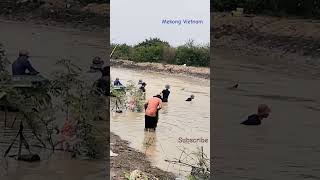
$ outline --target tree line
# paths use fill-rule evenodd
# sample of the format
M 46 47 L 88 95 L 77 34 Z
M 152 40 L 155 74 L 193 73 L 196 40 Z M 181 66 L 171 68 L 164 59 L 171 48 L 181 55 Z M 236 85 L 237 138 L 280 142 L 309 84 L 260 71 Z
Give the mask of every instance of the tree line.
M 122 44 L 118 45 L 113 55 L 112 59 L 118 59 L 131 60 L 135 62 L 154 62 L 168 64 L 174 64 L 181 65 L 185 64 L 189 66 L 209 66 L 210 58 L 209 45 L 196 45 L 194 41 L 191 40 L 183 45 L 177 47 L 173 47 L 167 42 L 163 41 L 158 38 L 150 38 L 136 45 L 131 46 L 126 44 Z M 112 50 L 117 44 L 111 44 Z

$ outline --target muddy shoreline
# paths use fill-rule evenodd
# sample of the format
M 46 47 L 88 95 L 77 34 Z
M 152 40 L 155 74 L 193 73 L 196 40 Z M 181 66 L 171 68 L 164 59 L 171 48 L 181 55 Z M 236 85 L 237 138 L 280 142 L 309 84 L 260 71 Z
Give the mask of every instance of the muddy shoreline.
M 110 60 L 110 66 L 112 67 L 116 67 L 130 69 L 140 70 L 156 72 L 171 74 L 192 76 L 200 78 L 209 79 L 210 77 L 210 68 L 202 67 L 189 67 L 185 66 L 168 64 L 154 63 L 137 63 L 132 61 L 124 60 L 112 60 L 114 59 Z
M 235 17 L 230 15 L 230 13 L 212 13 L 210 17 L 214 20 L 211 26 L 212 35 L 211 39 L 214 43 L 212 45 L 214 49 L 225 50 L 233 50 L 244 55 L 267 56 L 274 58 L 290 58 L 291 61 L 305 64 L 309 64 L 319 66 L 320 64 L 316 59 L 320 57 L 320 37 L 318 32 L 320 31 L 320 21 L 318 20 L 295 18 L 293 17 L 287 18 L 263 16 L 254 15 L 250 16 Z
M 105 12 L 106 13 L 98 12 L 102 9 L 109 9 L 109 4 L 89 4 L 88 7 L 76 7 L 68 9 L 63 7 L 59 3 L 51 5 L 43 4 L 45 5 L 30 5 L 20 6 L 14 7 L 16 5 L 4 2 L 1 4 L 0 2 L 0 8 L 5 10 L 0 13 L 0 17 L 5 20 L 24 22 L 28 22 L 36 24 L 61 27 L 74 28 L 89 31 L 105 31 L 109 26 L 109 11 Z
M 118 136 L 111 132 L 110 135 L 110 140 L 111 144 L 110 147 L 112 152 L 118 154 L 118 156 L 110 158 L 111 163 L 110 161 L 111 178 L 115 180 L 122 179 L 124 179 L 125 175 L 125 173 L 129 173 L 137 169 L 142 171 L 149 175 L 154 176 L 162 180 L 171 180 L 175 179 L 175 176 L 171 173 L 162 170 L 151 165 L 150 161 L 148 161 L 146 156 L 142 153 L 137 151 L 129 146 L 129 142 L 123 140 Z

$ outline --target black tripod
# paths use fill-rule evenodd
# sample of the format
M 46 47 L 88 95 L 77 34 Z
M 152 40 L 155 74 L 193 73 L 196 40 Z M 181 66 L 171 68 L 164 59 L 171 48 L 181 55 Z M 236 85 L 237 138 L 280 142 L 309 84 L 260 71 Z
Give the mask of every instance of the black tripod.
M 116 98 L 115 103 L 115 104 L 112 109 L 112 111 L 115 109 L 117 113 L 122 113 L 122 111 L 119 105 L 120 104 L 121 106 L 121 102 L 120 98 L 116 97 L 114 98 Z
M 6 157 L 10 151 L 19 136 L 19 150 L 17 156 L 18 158 L 16 159 L 21 160 L 35 161 L 40 160 L 40 157 L 37 155 L 33 155 L 30 150 L 30 147 L 28 143 L 23 134 L 23 129 L 24 129 L 22 121 L 20 123 L 20 127 L 18 132 L 14 139 L 8 148 L 5 152 L 4 157 Z M 27 149 L 29 153 L 29 156 L 23 156 L 21 155 L 22 147 L 22 143 L 25 147 L 25 149 Z

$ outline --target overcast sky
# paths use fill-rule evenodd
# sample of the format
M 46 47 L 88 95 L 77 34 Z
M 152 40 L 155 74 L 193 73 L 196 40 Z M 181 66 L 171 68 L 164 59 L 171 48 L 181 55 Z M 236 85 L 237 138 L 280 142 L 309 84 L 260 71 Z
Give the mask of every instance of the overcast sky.
M 111 0 L 110 10 L 111 40 L 112 43 L 125 43 L 131 45 L 133 45 L 151 37 L 157 37 L 170 43 L 171 45 L 176 46 L 184 44 L 187 40 L 192 39 L 199 44 L 204 44 L 209 43 L 210 39 L 210 0 Z M 202 20 L 204 24 L 183 24 L 179 25 L 175 24 L 162 24 L 162 19 L 180 20 L 187 19 L 198 20 Z

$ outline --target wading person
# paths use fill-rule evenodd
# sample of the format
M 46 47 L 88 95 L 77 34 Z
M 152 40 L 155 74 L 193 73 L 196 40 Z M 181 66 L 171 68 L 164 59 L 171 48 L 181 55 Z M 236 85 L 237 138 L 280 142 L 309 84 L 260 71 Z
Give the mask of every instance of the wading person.
M 192 94 L 190 97 L 185 100 L 186 101 L 192 101 L 194 99 L 194 95 Z
M 168 98 L 170 94 L 170 89 L 169 91 L 170 87 L 169 85 L 166 85 L 164 90 L 162 92 L 162 101 L 164 102 L 168 102 Z
M 101 69 L 101 74 L 102 74 L 101 76 L 96 83 L 97 88 L 100 93 L 106 96 L 109 96 L 110 94 L 109 76 L 110 72 L 110 67 L 107 66 Z
M 34 69 L 29 60 L 29 52 L 25 50 L 20 50 L 19 55 L 19 56 L 16 61 L 13 62 L 12 67 L 12 73 L 14 76 L 17 75 L 36 75 L 40 73 Z M 29 72 L 26 72 L 27 71 Z
M 250 115 L 247 119 L 247 120 L 244 121 L 240 124 L 247 125 L 260 125 L 262 120 L 263 120 L 263 119 L 268 117 L 271 111 L 271 110 L 267 105 L 263 104 L 262 104 L 258 106 L 258 110 L 257 114 Z
M 161 97 L 160 95 L 155 95 L 157 96 L 154 96 L 147 101 L 144 106 L 145 106 L 145 131 L 152 130 L 154 130 L 155 131 L 157 126 L 158 120 L 158 111 L 162 108 L 162 104 Z

